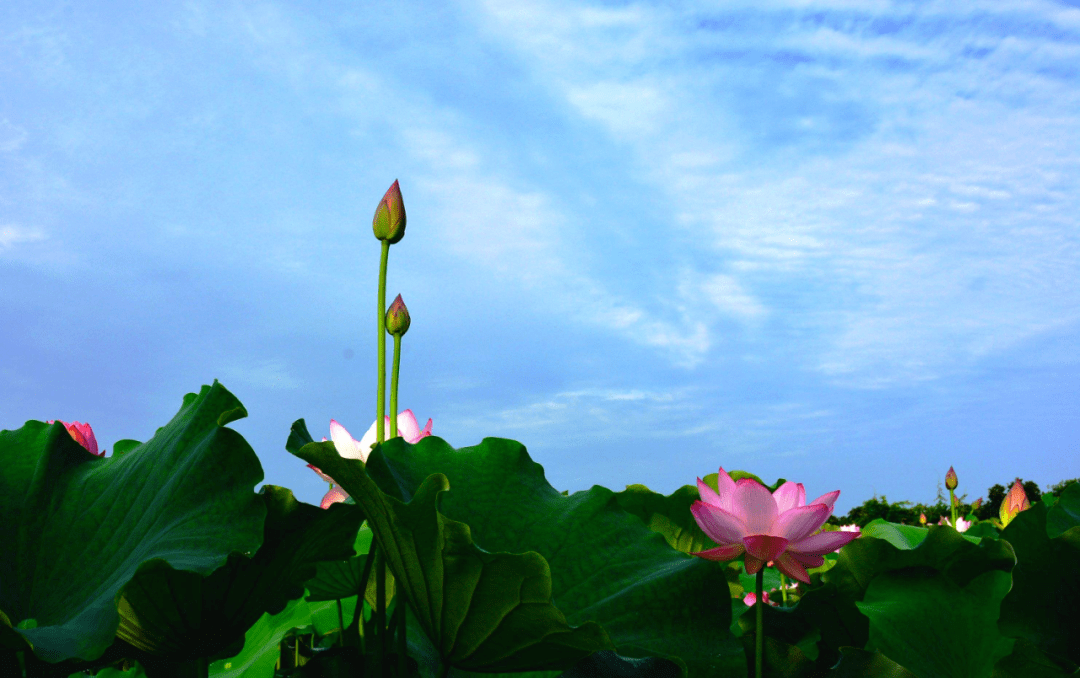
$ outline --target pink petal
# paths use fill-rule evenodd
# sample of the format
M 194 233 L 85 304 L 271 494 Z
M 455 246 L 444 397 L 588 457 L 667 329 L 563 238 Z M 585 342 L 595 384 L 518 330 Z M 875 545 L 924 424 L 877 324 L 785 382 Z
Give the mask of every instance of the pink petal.
M 742 544 L 744 537 L 748 535 L 745 525 L 739 517 L 717 506 L 700 501 L 695 501 L 690 508 L 693 516 L 701 529 L 715 542 L 719 545 Z
M 727 561 L 732 560 L 742 554 L 745 548 L 742 543 L 720 546 L 700 552 L 691 552 L 690 555 L 697 556 L 705 559 L 717 561 Z
M 805 490 L 802 484 L 789 481 L 783 484 L 772 494 L 778 510 L 781 514 L 786 511 L 805 504 Z
M 333 483 L 335 482 L 332 478 L 325 474 L 318 468 L 310 464 L 307 464 L 308 467 L 314 471 L 324 480 L 329 483 Z
M 742 538 L 748 554 L 763 561 L 771 561 L 784 552 L 789 542 L 786 538 L 764 534 L 756 534 Z
M 335 485 L 324 497 L 319 506 L 324 509 L 335 503 L 343 502 L 350 496 L 342 490 L 339 486 Z
M 757 558 L 748 552 L 745 556 L 744 561 L 745 570 L 747 574 L 755 574 L 765 565 L 767 561 L 762 559 Z
M 397 422 L 398 434 L 409 443 L 415 443 L 420 437 L 420 429 L 417 421 L 411 409 L 407 409 L 397 415 Z
M 823 504 L 829 508 L 829 513 L 831 514 L 834 507 L 834 504 L 840 493 L 840 490 L 836 490 L 825 494 L 811 502 L 809 505 L 818 504 Z
M 788 553 L 783 553 L 776 559 L 775 564 L 780 571 L 793 579 L 809 584 L 810 580 L 809 576 L 804 567 Z
M 804 554 L 822 555 L 833 552 L 857 538 L 861 533 L 836 531 L 837 532 L 825 532 L 808 536 L 793 543 L 788 547 L 789 551 Z
M 758 482 L 749 478 L 743 478 L 736 483 L 733 501 L 733 513 L 744 521 L 747 534 L 773 534 L 773 525 L 778 516 L 777 506 L 770 491 Z
M 824 563 L 824 559 L 822 555 L 805 554 L 789 550 L 785 553 L 806 568 L 812 568 L 819 567 Z
M 736 483 L 724 469 L 720 466 L 718 476 L 718 495 L 720 499 L 720 507 L 732 514 L 736 513 L 734 506 L 734 500 L 736 489 Z
M 697 479 L 697 484 L 701 501 L 718 507 L 722 507 L 721 499 L 715 491 L 706 483 L 700 478 Z M 730 513 L 730 508 L 726 510 Z
M 377 442 L 377 436 L 376 431 L 377 419 L 369 428 L 358 444 L 358 447 L 363 451 L 363 459 L 366 461 L 367 456 L 371 453 L 372 447 Z
M 790 541 L 798 541 L 818 530 L 826 521 L 831 511 L 825 506 L 821 504 L 812 504 L 787 510 L 779 516 L 774 524 L 772 533 L 784 537 Z
M 367 456 L 345 428 L 335 420 L 331 420 L 330 427 L 331 438 L 338 453 L 343 458 L 365 460 Z
M 426 437 L 431 435 L 432 429 L 432 423 L 433 423 L 430 417 L 422 431 L 421 429 L 420 436 L 421 438 Z

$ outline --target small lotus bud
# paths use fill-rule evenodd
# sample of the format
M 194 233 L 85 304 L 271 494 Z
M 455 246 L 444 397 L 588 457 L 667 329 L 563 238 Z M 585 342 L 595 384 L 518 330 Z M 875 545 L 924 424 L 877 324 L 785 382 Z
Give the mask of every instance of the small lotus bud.
M 403 238 L 406 225 L 406 214 L 398 182 L 396 179 L 384 195 L 376 210 L 373 221 L 373 230 L 377 239 L 387 241 L 391 244 L 395 244 Z
M 957 475 L 952 466 L 950 468 L 946 475 L 945 484 L 947 489 L 951 490 L 955 490 L 958 484 L 958 480 Z
M 398 294 L 390 306 L 386 314 L 385 325 L 388 333 L 395 336 L 403 336 L 409 328 L 411 323 L 410 315 L 404 303 L 400 294 Z
M 925 513 L 920 513 L 919 519 L 920 525 L 926 525 L 927 521 L 927 517 L 926 517 Z
M 983 501 L 983 497 L 978 497 L 972 505 L 971 510 L 974 511 L 978 510 L 981 506 Z
M 1014 483 L 1001 505 L 999 511 L 999 517 L 1003 527 L 1008 525 L 1021 511 L 1026 510 L 1030 508 L 1030 504 L 1019 478 Z
M 955 507 L 959 508 L 960 506 L 960 501 L 958 497 L 954 496 L 953 495 L 952 501 L 952 505 Z

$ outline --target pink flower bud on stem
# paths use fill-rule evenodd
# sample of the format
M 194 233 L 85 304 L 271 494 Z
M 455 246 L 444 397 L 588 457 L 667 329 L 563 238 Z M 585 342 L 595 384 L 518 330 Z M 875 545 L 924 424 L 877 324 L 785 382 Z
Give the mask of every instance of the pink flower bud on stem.
M 398 181 L 396 180 L 385 193 L 377 208 L 373 220 L 373 233 L 380 240 L 395 244 L 403 238 L 406 225 L 406 214 Z
M 955 527 L 957 524 L 957 501 L 954 492 L 958 484 L 957 474 L 951 465 L 946 475 L 945 483 L 950 495 L 950 511 L 952 520 L 951 523 Z

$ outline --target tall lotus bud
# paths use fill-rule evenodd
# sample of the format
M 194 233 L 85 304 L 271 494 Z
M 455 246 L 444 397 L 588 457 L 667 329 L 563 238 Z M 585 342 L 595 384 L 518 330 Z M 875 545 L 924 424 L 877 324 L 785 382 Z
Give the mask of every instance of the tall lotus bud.
M 406 225 L 406 214 L 398 181 L 396 180 L 385 193 L 376 210 L 373 220 L 373 230 L 376 238 L 395 244 L 403 238 Z
M 105 450 L 99 452 L 98 447 L 98 443 L 90 425 L 86 423 L 75 422 L 69 423 L 61 421 L 71 437 L 77 442 L 91 453 L 97 456 L 105 456 Z M 57 420 L 48 420 L 47 423 L 52 424 Z
M 946 488 L 950 490 L 955 490 L 958 484 L 958 478 L 954 469 L 951 465 L 950 468 L 946 475 L 945 482 Z
M 927 517 L 926 517 L 925 513 L 920 513 L 919 519 L 920 525 L 926 525 L 927 521 Z
M 386 314 L 385 322 L 387 332 L 392 335 L 397 336 L 403 336 L 410 327 L 411 321 L 408 310 L 399 293 L 390 306 Z
M 1006 526 L 1022 511 L 1030 508 L 1030 504 L 1022 485 L 1019 479 L 1016 479 L 1013 485 L 1002 503 L 999 511 L 999 515 L 1002 527 Z

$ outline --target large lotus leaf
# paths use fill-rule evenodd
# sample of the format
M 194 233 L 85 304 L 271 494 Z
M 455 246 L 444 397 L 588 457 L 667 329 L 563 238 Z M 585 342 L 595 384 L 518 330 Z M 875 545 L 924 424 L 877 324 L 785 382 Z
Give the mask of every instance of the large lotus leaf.
M 1048 511 L 1046 520 L 1048 536 L 1054 538 L 1074 527 L 1080 526 L 1080 483 L 1073 483 L 1065 488 L 1058 500 Z
M 126 587 L 119 604 L 121 620 L 116 636 L 142 651 L 178 662 L 204 656 L 215 658 L 243 639 L 246 630 L 266 613 L 277 614 L 290 601 L 305 594 L 304 582 L 314 577 L 318 561 L 344 559 L 354 554 L 353 545 L 362 517 L 360 506 L 335 504 L 325 510 L 297 501 L 289 489 L 266 485 L 259 492 L 267 508 L 262 545 L 254 555 L 231 554 L 226 564 L 208 576 L 172 568 L 165 561 L 156 561 L 144 567 Z
M 358 531 L 354 547 L 355 555 L 346 560 L 318 562 L 316 576 L 305 583 L 310 592 L 307 601 L 322 601 L 342 599 L 357 595 L 358 589 L 370 550 L 373 534 L 365 522 Z M 375 609 L 377 601 L 376 578 L 369 569 L 365 590 L 365 599 Z M 388 606 L 393 599 L 395 586 L 393 575 L 388 571 L 386 575 L 386 602 Z
M 624 510 L 638 517 L 653 531 L 661 534 L 671 547 L 684 553 L 695 552 L 713 548 L 717 546 L 699 527 L 690 510 L 690 506 L 701 497 L 696 486 L 685 485 L 667 496 L 654 492 L 644 485 L 635 484 L 627 486 L 624 491 L 615 493 L 617 503 Z
M 599 624 L 589 622 L 572 629 L 551 599 L 551 572 L 544 558 L 535 552 L 519 554 L 486 552 L 473 543 L 468 525 L 447 518 L 437 510 L 437 497 L 449 487 L 445 475 L 435 474 L 425 480 L 407 505 L 384 493 L 368 475 L 364 462 L 340 458 L 332 443 L 309 443 L 294 453 L 331 477 L 360 504 L 401 590 L 413 608 L 426 634 L 435 644 L 445 662 L 459 669 L 491 672 L 567 668 L 594 651 L 614 648 Z M 304 424 L 301 420 L 294 425 L 294 432 Z
M 938 529 L 942 527 L 936 525 L 925 527 L 891 523 L 879 518 L 872 521 L 860 530 L 862 536 L 873 537 L 887 541 L 898 549 L 909 550 L 916 548 L 925 540 L 931 529 Z M 980 539 L 966 533 L 957 533 L 972 543 L 979 543 Z
M 536 551 L 550 562 L 554 601 L 572 625 L 593 621 L 603 625 L 623 657 L 660 656 L 685 665 L 692 677 L 722 675 L 726 671 L 746 673 L 741 644 L 730 633 L 730 595 L 724 565 L 674 551 L 661 536 L 649 530 L 640 519 L 621 509 L 614 492 L 599 486 L 566 497 L 547 483 L 541 466 L 532 461 L 521 443 L 488 437 L 478 446 L 454 450 L 443 440 L 432 435 L 411 446 L 398 438 L 379 445 L 369 458 L 367 470 L 381 487 L 396 485 L 401 496 L 409 496 L 430 473 L 441 472 L 449 478 L 452 490 L 444 496 L 441 510 L 451 519 L 469 523 L 476 543 L 491 551 Z
M 337 619 L 336 603 L 326 602 L 311 603 L 301 599 L 289 601 L 281 611 L 275 614 L 265 614 L 247 630 L 242 651 L 235 656 L 212 662 L 209 668 L 209 678 L 273 678 L 276 664 L 280 656 L 280 644 L 283 638 L 294 630 L 317 625 L 316 619 L 330 611 Z
M 914 674 L 879 652 L 874 652 L 852 647 L 842 647 L 842 657 L 836 667 L 828 674 L 829 678 L 917 678 Z
M 1002 532 L 1001 537 L 1015 548 L 1018 562 L 1013 574 L 1013 587 L 1001 606 L 1000 630 L 1007 636 L 1027 639 L 1052 658 L 1076 664 L 1080 663 L 1080 625 L 1077 621 L 1077 611 L 1080 607 L 1080 526 L 1071 528 L 1051 539 L 1047 533 L 1048 510 L 1044 504 L 1037 503 L 1029 509 L 1018 514 Z
M 1075 664 L 1065 663 L 1064 667 L 1057 662 L 1051 660 L 1032 643 L 1024 638 L 1015 639 L 1012 653 L 1006 657 L 998 661 L 994 668 L 993 678 L 1063 678 L 1070 675 L 1075 675 L 1080 672 Z
M 911 569 L 941 573 L 956 586 L 962 588 L 975 578 L 989 571 L 1009 572 L 1016 561 L 1011 547 L 1008 543 L 995 540 L 982 540 L 977 544 L 964 538 L 951 528 L 932 526 L 917 548 L 901 549 L 882 539 L 864 535 L 841 548 L 835 567 L 813 578 L 815 585 L 808 588 L 800 600 L 797 610 L 821 630 L 819 664 L 836 661 L 840 646 L 864 647 L 869 637 L 868 619 L 856 608 L 856 603 L 863 600 L 868 586 L 880 575 L 895 571 Z
M 40 657 L 52 663 L 68 658 L 95 659 L 111 644 L 120 621 L 116 604 L 122 589 L 140 569 L 161 562 L 204 576 L 222 566 L 230 553 L 255 552 L 261 543 L 266 510 L 264 500 L 252 491 L 263 475 L 257 456 L 241 435 L 224 425 L 247 414 L 238 400 L 217 382 L 185 397 L 180 411 L 148 441 L 121 455 L 103 458 L 92 455 L 73 440 L 60 422 L 50 425 L 32 420 L 16 431 L 0 431 L 0 557 L 0 608 L 16 626 L 34 620 L 36 628 L 18 628 Z
M 1009 590 L 1011 579 L 1007 572 L 992 569 L 975 577 L 962 587 L 943 574 L 926 569 L 911 568 L 879 574 L 870 582 L 863 600 L 855 604 L 870 620 L 870 640 L 873 647 L 921 678 L 988 678 L 996 661 L 1011 653 L 1013 642 L 997 632 L 997 620 L 1001 601 Z

